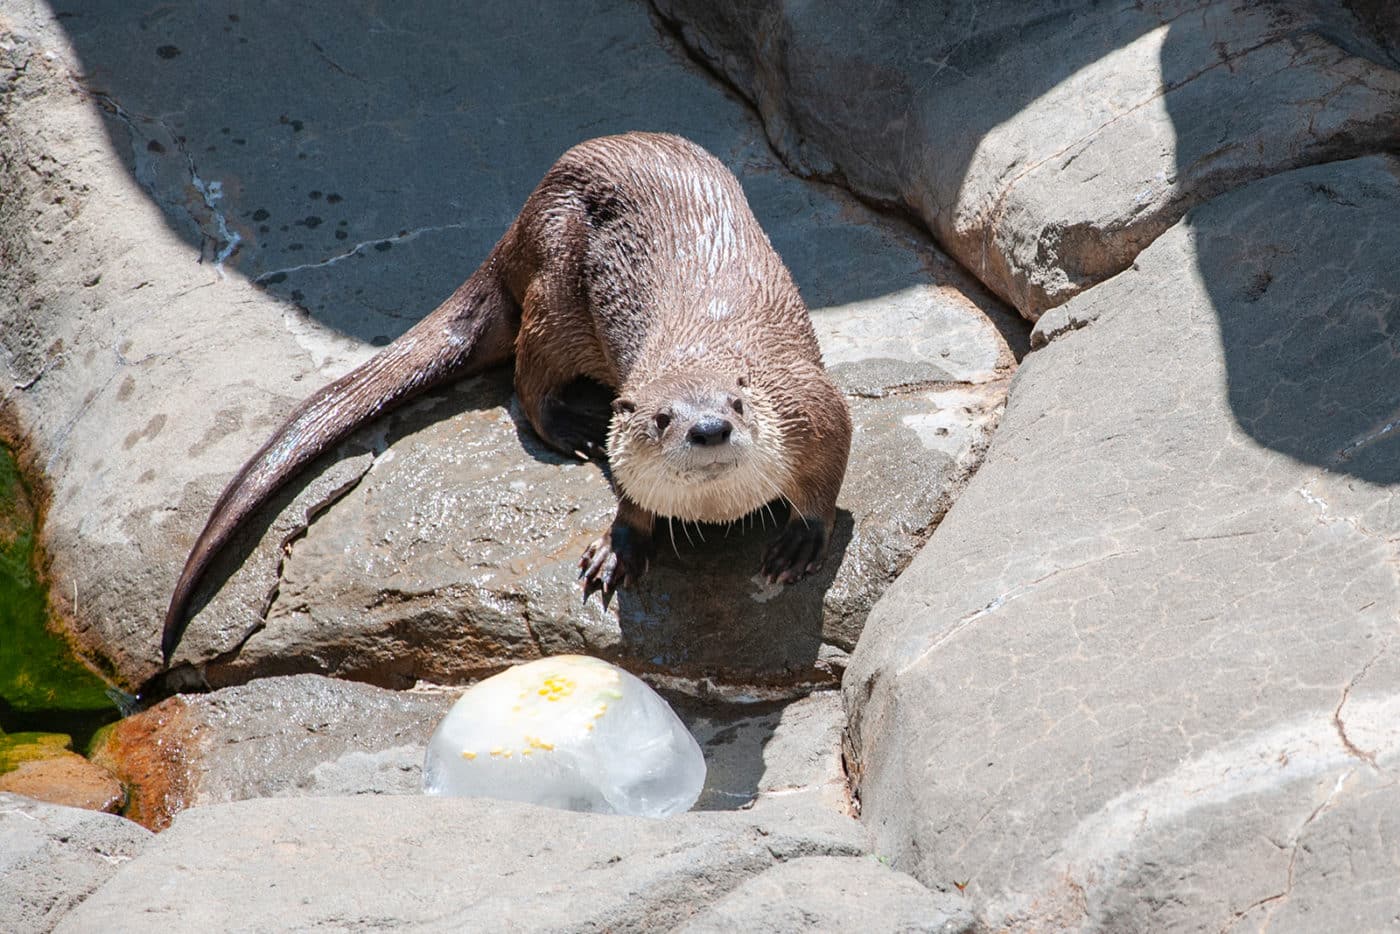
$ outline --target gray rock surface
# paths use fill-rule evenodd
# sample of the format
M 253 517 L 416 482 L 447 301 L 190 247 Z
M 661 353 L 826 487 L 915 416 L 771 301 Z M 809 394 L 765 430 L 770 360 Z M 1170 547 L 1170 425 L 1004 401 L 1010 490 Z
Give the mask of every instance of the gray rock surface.
M 1395 327 L 1400 265 L 1382 260 L 1400 241 L 1400 162 L 1388 156 L 1304 168 L 1254 183 L 1195 209 L 1139 256 L 1132 269 L 1072 300 L 1061 319 L 1085 326 L 1063 331 L 1048 314 L 1039 325 L 1059 335 L 1026 358 L 988 460 L 916 560 L 873 612 L 844 684 L 853 722 L 849 755 L 877 852 L 930 886 L 961 878 L 989 924 L 1098 929 L 1262 927 L 1381 927 L 1400 916 L 1394 832 L 1394 774 L 1400 762 L 1400 662 L 1393 645 L 1400 606 L 1400 432 L 1400 334 Z
M 761 809 L 772 806 L 813 808 L 831 814 L 849 814 L 851 809 L 841 758 L 841 733 L 846 720 L 838 691 L 816 693 L 766 710 L 750 711 L 747 705 L 676 705 L 677 712 L 700 744 L 706 757 L 707 778 L 695 810 Z
M 836 816 L 824 824 L 795 820 L 780 808 L 750 813 L 692 813 L 662 820 L 581 814 L 485 800 L 418 797 L 257 799 L 184 811 L 145 853 L 65 918 L 58 931 L 147 931 L 152 928 L 257 931 L 325 926 L 343 929 L 396 926 L 428 931 L 513 928 L 520 930 L 665 930 L 693 915 L 697 909 L 779 862 L 811 855 L 856 855 L 861 851 L 859 823 Z
M 127 816 L 157 830 L 166 826 L 174 813 L 187 807 L 260 797 L 350 794 L 418 794 L 421 790 L 421 764 L 429 735 L 455 699 L 455 692 L 426 693 L 394 691 L 311 675 L 266 678 L 206 694 L 177 696 L 117 723 L 91 753 L 132 789 Z
M 50 931 L 74 907 L 147 846 L 154 836 L 147 830 L 124 818 L 94 811 L 42 803 L 26 797 L 0 792 L 0 928 L 10 934 L 27 934 Z
M 777 934 L 812 931 L 969 932 L 977 929 L 972 915 L 963 896 L 932 893 L 910 877 L 887 868 L 874 857 L 807 857 L 784 862 L 746 881 L 678 930 L 691 934 L 706 932 L 761 931 Z
M 968 0 L 897 4 L 653 0 L 693 49 L 757 104 L 771 140 L 789 166 L 806 173 L 840 179 L 871 198 L 902 204 L 924 221 L 948 251 L 1030 319 L 1129 266 L 1134 256 L 1192 206 L 1243 183 L 1297 166 L 1374 151 L 1400 142 L 1400 93 L 1392 5 L 1380 0 L 1321 5 L 1301 0 L 1166 0 L 1030 4 L 1013 0 Z
M 395 691 L 308 674 L 265 678 L 205 694 L 176 696 L 124 720 L 106 733 L 93 751 L 93 758 L 116 774 L 132 793 L 125 815 L 153 829 L 164 829 L 175 814 L 187 808 L 264 797 L 421 793 L 421 767 L 428 739 L 459 693 L 452 689 Z M 671 696 L 672 704 L 701 745 L 708 772 L 697 810 L 764 808 L 777 801 L 790 811 L 808 808 L 821 820 L 850 812 L 840 757 L 840 736 L 845 720 L 839 693 L 831 690 L 785 704 L 718 704 Z
M 492 12 L 421 0 L 394 6 L 349 4 L 331 18 L 306 9 L 223 14 L 150 2 L 90 3 L 58 19 L 34 0 L 6 6 L 3 180 L 7 190 L 0 337 L 4 406 L 51 493 L 44 531 L 59 605 L 82 643 L 132 686 L 156 673 L 159 621 L 178 570 L 219 489 L 297 401 L 408 327 L 473 270 L 553 158 L 580 138 L 633 128 L 680 131 L 718 153 L 740 176 L 759 216 L 813 308 L 857 413 L 860 433 L 832 558 L 823 578 L 774 595 L 751 584 L 763 531 L 691 548 L 683 533 L 648 585 L 604 614 L 596 602 L 581 611 L 572 580 L 577 553 L 606 525 L 612 500 L 596 468 L 567 465 L 544 453 L 509 407 L 506 376 L 486 376 L 373 426 L 286 491 L 213 570 L 216 591 L 192 622 L 180 659 L 198 664 L 213 687 L 267 674 L 321 671 L 402 687 L 419 677 L 459 680 L 544 652 L 588 650 L 632 665 L 790 688 L 835 681 L 873 599 L 908 560 L 979 457 L 1014 362 L 999 327 L 1016 337 L 999 305 L 903 224 L 883 220 L 834 188 L 796 181 L 774 158 L 755 119 L 665 41 L 641 4 L 609 2 Z M 269 81 L 248 88 L 250 69 L 273 69 Z

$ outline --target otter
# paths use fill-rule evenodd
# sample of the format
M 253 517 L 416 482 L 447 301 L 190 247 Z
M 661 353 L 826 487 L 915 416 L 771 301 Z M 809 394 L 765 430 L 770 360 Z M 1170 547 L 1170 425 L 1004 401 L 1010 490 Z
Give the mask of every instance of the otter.
M 307 398 L 226 486 L 193 546 L 173 592 L 164 622 L 162 653 L 167 666 L 187 623 L 187 605 L 205 570 L 243 521 L 295 473 L 365 422 L 427 388 L 480 372 L 515 356 L 514 386 L 523 414 L 543 442 L 563 455 L 605 462 L 619 504 L 614 522 L 585 551 L 579 564 L 585 602 L 596 591 L 605 606 L 616 590 L 636 584 L 654 557 L 653 531 L 658 517 L 705 522 L 733 522 L 778 499 L 787 502 L 790 518 L 764 553 L 760 572 L 772 583 L 791 584 L 819 570 L 826 556 L 850 446 L 851 424 L 845 399 L 827 375 L 808 312 L 787 269 L 750 210 L 737 179 L 716 158 L 692 142 L 667 134 L 630 133 L 587 141 L 570 149 L 551 167 L 480 268 L 434 311 L 361 366 Z M 589 386 L 607 391 L 612 408 L 579 402 Z

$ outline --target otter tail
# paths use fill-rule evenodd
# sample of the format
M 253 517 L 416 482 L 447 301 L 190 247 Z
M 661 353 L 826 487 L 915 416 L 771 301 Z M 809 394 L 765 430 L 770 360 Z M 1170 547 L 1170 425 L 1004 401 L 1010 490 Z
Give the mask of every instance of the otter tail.
M 166 666 L 187 627 L 186 606 L 207 568 L 246 518 L 303 467 L 365 423 L 428 388 L 487 369 L 510 358 L 519 324 L 518 312 L 499 281 L 495 254 L 438 308 L 369 361 L 307 398 L 225 488 L 189 555 L 173 592 L 165 619 L 161 647 Z

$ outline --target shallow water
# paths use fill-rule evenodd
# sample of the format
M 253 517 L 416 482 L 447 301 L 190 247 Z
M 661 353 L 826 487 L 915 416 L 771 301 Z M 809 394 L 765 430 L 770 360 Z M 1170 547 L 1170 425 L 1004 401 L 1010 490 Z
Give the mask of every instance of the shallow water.
M 68 734 L 76 750 L 82 750 L 98 728 L 119 718 L 117 705 L 105 682 L 75 659 L 66 641 L 48 629 L 48 599 L 41 575 L 33 504 L 9 449 L 0 445 L 0 735 L 27 732 Z

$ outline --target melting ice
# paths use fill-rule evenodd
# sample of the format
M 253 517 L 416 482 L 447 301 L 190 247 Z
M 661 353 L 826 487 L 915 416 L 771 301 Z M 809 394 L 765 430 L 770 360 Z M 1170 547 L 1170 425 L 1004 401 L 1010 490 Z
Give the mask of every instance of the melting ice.
M 468 688 L 439 724 L 428 745 L 423 771 L 424 790 L 427 794 L 488 797 L 529 802 L 572 810 L 660 817 L 688 810 L 699 796 L 707 771 L 699 745 L 667 703 L 640 679 L 608 663 L 584 656 L 564 655 L 516 666 Z

